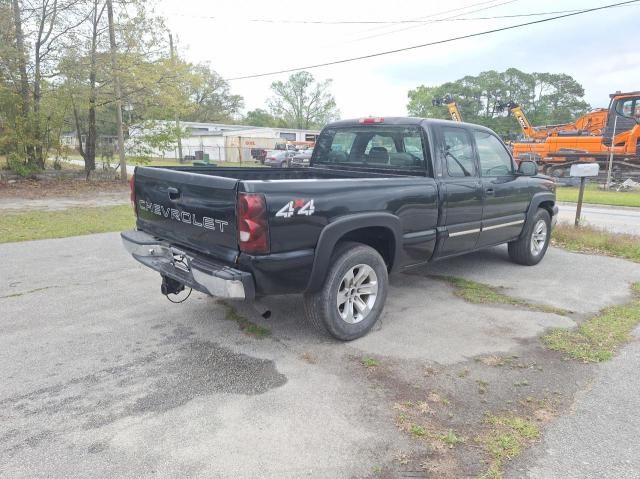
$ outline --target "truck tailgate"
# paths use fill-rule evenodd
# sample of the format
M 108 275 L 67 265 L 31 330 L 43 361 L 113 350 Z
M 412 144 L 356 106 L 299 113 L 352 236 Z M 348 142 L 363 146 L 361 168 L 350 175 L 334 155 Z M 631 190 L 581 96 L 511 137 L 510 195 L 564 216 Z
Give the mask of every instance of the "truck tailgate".
M 135 172 L 135 206 L 138 217 L 137 224 L 138 228 L 165 240 L 221 258 L 233 261 L 238 251 L 236 220 L 236 193 L 238 179 L 175 170 L 170 168 L 138 167 Z

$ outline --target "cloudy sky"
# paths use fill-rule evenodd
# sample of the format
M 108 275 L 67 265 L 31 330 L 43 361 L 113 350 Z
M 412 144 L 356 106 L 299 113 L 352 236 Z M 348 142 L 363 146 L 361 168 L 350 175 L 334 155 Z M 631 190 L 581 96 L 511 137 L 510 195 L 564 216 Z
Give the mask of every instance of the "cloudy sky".
M 535 2 L 520 0 L 449 0 L 445 2 L 418 0 L 325 0 L 316 3 L 287 0 L 268 2 L 256 0 L 161 0 L 158 10 L 167 18 L 168 25 L 178 40 L 180 55 L 191 61 L 206 62 L 225 78 L 235 77 L 299 67 L 415 45 L 550 17 L 555 15 L 502 18 L 492 17 L 593 8 L 612 3 L 616 0 L 539 0 Z M 607 106 L 609 93 L 618 90 L 640 90 L 640 52 L 637 47 L 637 33 L 640 27 L 640 3 L 524 27 L 512 30 L 355 62 L 310 70 L 317 79 L 333 79 L 332 89 L 343 118 L 371 115 L 406 115 L 407 90 L 422 84 L 435 85 L 489 69 L 502 70 L 512 66 L 528 72 L 545 71 L 570 74 L 585 86 L 587 101 L 594 107 Z M 246 109 L 264 108 L 272 80 L 286 80 L 288 73 L 260 78 L 230 81 L 233 92 L 244 96 Z M 315 24 L 301 22 L 372 21 L 408 21 L 423 23 L 371 24 Z

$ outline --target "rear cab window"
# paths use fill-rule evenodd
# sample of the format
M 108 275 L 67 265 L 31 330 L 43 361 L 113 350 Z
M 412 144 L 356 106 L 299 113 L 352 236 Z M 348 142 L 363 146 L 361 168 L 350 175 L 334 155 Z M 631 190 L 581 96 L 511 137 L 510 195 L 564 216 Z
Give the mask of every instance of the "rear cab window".
M 382 169 L 403 170 L 430 175 L 428 158 L 425 158 L 426 146 L 422 128 L 417 125 L 406 126 L 398 125 L 357 125 L 351 126 L 326 128 L 319 137 L 314 152 L 314 164 L 323 164 Z

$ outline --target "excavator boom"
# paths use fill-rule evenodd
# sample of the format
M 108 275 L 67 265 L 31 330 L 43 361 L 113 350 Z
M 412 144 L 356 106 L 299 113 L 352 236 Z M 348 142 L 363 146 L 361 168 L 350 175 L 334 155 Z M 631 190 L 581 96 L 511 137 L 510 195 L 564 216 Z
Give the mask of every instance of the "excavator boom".
M 433 98 L 432 101 L 433 106 L 439 106 L 446 105 L 450 116 L 453 121 L 458 122 L 462 122 L 462 116 L 457 105 L 457 104 L 451 95 L 446 95 L 441 98 Z

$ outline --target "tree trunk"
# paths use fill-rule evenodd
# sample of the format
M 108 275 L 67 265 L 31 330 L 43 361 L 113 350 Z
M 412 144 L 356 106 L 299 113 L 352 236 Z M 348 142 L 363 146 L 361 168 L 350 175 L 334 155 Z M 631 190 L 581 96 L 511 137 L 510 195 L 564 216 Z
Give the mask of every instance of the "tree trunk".
M 71 100 L 73 111 L 75 125 L 76 131 L 76 135 L 79 145 L 78 150 L 83 159 L 86 163 L 86 154 L 83 146 L 82 139 L 82 131 L 77 108 L 72 94 L 71 96 Z
M 35 43 L 34 70 L 33 101 L 33 127 L 34 155 L 33 162 L 36 167 L 44 169 L 45 164 L 46 148 L 42 148 L 46 143 L 41 128 L 40 108 L 41 102 L 41 83 L 42 79 L 41 66 L 43 58 L 41 52 L 44 44 L 45 46 L 52 32 L 57 15 L 57 0 L 54 1 L 50 9 L 48 3 L 43 4 L 41 14 L 38 31 Z M 48 27 L 45 32 L 45 27 L 48 21 Z
M 16 48 L 18 59 L 18 66 L 20 77 L 21 114 L 25 136 L 27 141 L 25 147 L 28 159 L 31 161 L 33 158 L 33 147 L 31 143 L 29 123 L 30 101 L 29 96 L 29 87 L 26 64 L 26 54 L 24 44 L 24 36 L 22 28 L 21 10 L 19 0 L 12 0 L 12 6 L 14 17 L 14 23 L 16 39 Z
M 118 150 L 120 163 L 121 179 L 123 182 L 127 182 L 127 173 L 126 158 L 124 148 L 123 119 L 122 114 L 122 109 L 121 92 L 119 74 L 117 67 L 117 49 L 115 37 L 113 11 L 112 0 L 107 0 L 107 8 L 109 29 L 112 71 L 112 76 L 114 84 L 114 91 L 116 102 L 116 117 L 118 144 Z
M 91 172 L 95 170 L 96 166 L 95 162 L 97 134 L 96 127 L 96 114 L 97 92 L 96 86 L 97 64 L 97 52 L 98 26 L 100 15 L 98 13 L 98 1 L 94 0 L 94 5 L 93 26 L 90 57 L 90 74 L 89 79 L 90 87 L 89 98 L 88 121 L 87 135 L 85 151 L 85 168 L 87 179 L 89 178 Z

